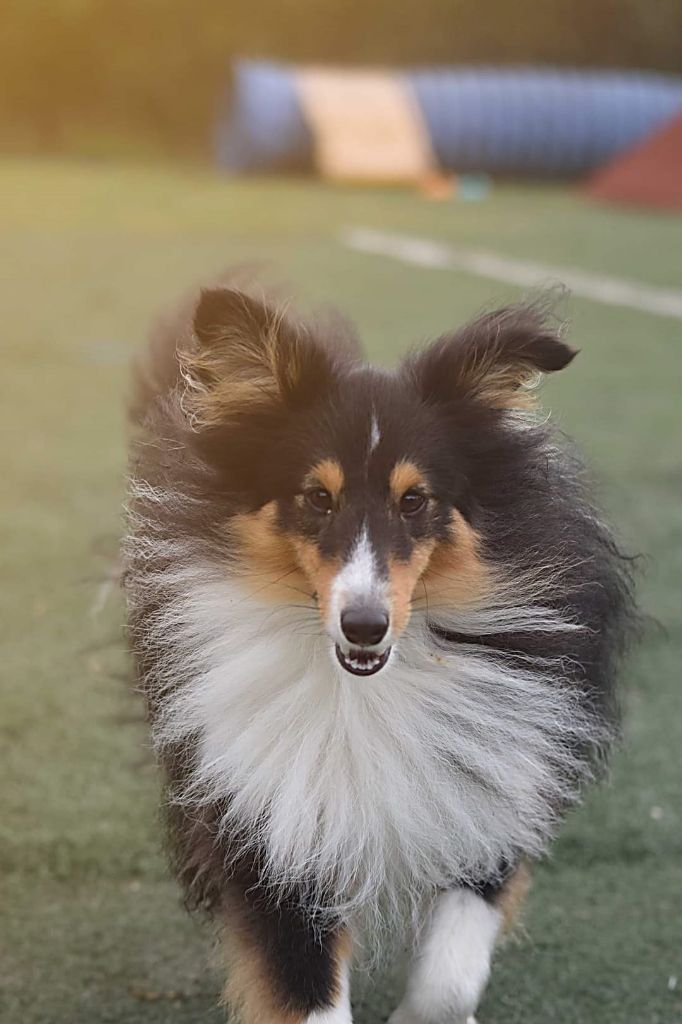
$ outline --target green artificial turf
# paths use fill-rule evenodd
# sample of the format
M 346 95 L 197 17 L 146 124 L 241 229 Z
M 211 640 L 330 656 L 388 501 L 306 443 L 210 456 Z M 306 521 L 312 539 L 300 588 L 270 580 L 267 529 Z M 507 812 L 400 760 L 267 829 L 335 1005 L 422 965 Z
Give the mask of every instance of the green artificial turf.
M 213 968 L 210 932 L 185 916 L 164 865 L 157 814 L 158 785 L 137 701 L 128 692 L 120 597 L 103 586 L 116 546 L 125 459 L 124 404 L 129 356 L 139 349 L 153 313 L 192 284 L 236 261 L 264 260 L 288 274 L 306 300 L 332 301 L 357 319 L 372 356 L 391 362 L 410 344 L 463 320 L 486 303 L 516 296 L 515 288 L 457 273 L 410 268 L 380 257 L 350 253 L 336 241 L 340 228 L 356 224 L 416 234 L 668 287 L 681 284 L 682 223 L 679 219 L 596 208 L 563 189 L 498 187 L 483 204 L 431 204 L 406 192 L 331 189 L 317 183 L 262 181 L 233 183 L 192 169 L 0 162 L 0 315 L 2 323 L 2 466 L 0 623 L 4 636 L 2 652 L 0 856 L 0 1019 L 6 1024 L 217 1022 L 220 972 Z M 579 438 L 604 482 L 603 496 L 631 550 L 648 555 L 641 593 L 644 609 L 659 621 L 628 670 L 626 743 L 615 760 L 612 780 L 571 817 L 551 860 L 538 869 L 522 935 L 501 951 L 480 1014 L 481 1024 L 670 1024 L 682 1021 L 682 842 L 679 773 L 682 738 L 680 583 L 682 576 L 682 322 L 575 299 L 570 305 L 574 342 L 584 350 L 570 370 L 547 383 L 544 397 L 564 427 Z M 359 985 L 355 1018 L 362 1024 L 383 1021 L 400 986 L 400 971 Z

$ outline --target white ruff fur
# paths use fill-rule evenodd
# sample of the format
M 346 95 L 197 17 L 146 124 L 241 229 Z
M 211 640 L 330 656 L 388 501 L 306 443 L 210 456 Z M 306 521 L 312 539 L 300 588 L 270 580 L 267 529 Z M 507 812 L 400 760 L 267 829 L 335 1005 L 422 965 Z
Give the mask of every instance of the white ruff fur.
M 175 568 L 164 572 L 140 572 L 129 591 L 129 601 L 158 599 L 162 606 L 145 628 L 157 658 L 154 681 L 162 709 L 153 735 L 157 750 L 196 736 L 197 765 L 180 800 L 192 805 L 230 797 L 224 826 L 264 845 L 271 884 L 305 883 L 309 898 L 345 911 L 374 915 L 373 926 L 394 925 L 396 914 L 416 910 L 421 900 L 459 880 L 494 876 L 501 860 L 540 853 L 555 830 L 557 805 L 576 798 L 578 782 L 589 774 L 588 764 L 575 753 L 575 743 L 603 740 L 597 718 L 584 711 L 574 691 L 562 683 L 562 666 L 556 662 L 511 663 L 481 647 L 438 648 L 427 631 L 424 613 L 416 610 L 387 667 L 371 678 L 352 677 L 341 668 L 317 612 L 250 598 L 225 566 L 200 561 L 194 550 L 175 545 Z M 547 631 L 577 628 L 542 608 L 507 603 L 486 609 L 429 609 L 430 618 L 477 636 L 520 629 Z M 158 541 L 147 533 L 147 558 Z M 140 557 L 140 541 L 130 541 Z

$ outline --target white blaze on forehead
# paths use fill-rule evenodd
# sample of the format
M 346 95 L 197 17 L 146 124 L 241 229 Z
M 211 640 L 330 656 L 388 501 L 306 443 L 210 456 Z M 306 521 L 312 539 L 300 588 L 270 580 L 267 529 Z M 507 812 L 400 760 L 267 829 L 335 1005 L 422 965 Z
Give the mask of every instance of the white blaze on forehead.
M 376 449 L 381 439 L 381 434 L 378 419 L 374 410 L 372 412 L 370 428 L 369 453 L 370 454 Z
M 339 586 L 349 592 L 360 592 L 371 590 L 376 579 L 376 558 L 370 542 L 366 527 L 364 527 L 353 548 L 350 557 L 336 578 L 334 586 Z
M 366 525 L 364 525 L 352 549 L 350 556 L 332 583 L 328 627 L 336 640 L 342 639 L 340 632 L 340 616 L 345 609 L 354 605 L 379 604 L 383 606 L 387 605 L 386 581 L 380 576 L 376 556 L 371 544 Z

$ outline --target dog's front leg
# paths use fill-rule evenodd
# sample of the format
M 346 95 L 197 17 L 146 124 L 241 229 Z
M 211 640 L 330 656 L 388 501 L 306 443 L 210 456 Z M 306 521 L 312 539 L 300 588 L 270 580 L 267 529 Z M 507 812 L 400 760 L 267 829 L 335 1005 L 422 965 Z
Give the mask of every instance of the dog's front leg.
M 223 929 L 223 944 L 227 955 L 228 979 L 225 991 L 225 1002 L 243 1024 L 351 1024 L 349 981 L 350 942 L 349 933 L 343 925 L 314 923 L 298 902 L 271 903 L 256 889 L 245 889 L 231 893 Z
M 491 955 L 502 921 L 501 911 L 493 904 L 471 889 L 459 888 L 439 894 L 422 932 L 417 950 L 409 970 L 407 985 L 403 1000 L 391 1017 L 389 1024 L 465 1024 L 472 1017 L 489 976 Z
M 389 1024 L 475 1024 L 473 1017 L 489 976 L 492 952 L 500 932 L 512 925 L 519 912 L 530 884 L 530 871 L 523 862 L 514 870 L 505 872 L 504 880 L 471 888 L 463 887 L 443 892 L 438 896 L 422 929 L 416 952 L 410 968 L 404 998 L 390 1019 Z

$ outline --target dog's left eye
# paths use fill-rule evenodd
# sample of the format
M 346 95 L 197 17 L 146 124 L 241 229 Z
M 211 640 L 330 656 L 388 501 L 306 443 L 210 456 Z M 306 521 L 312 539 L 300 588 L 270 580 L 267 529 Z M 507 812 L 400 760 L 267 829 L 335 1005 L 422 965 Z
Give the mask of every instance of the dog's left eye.
M 404 493 L 399 504 L 400 512 L 402 516 L 412 516 L 423 510 L 426 505 L 427 501 L 426 495 L 415 489 L 411 489 Z
M 312 488 L 306 491 L 304 496 L 307 502 L 317 513 L 327 515 L 331 514 L 333 507 L 333 499 L 331 493 L 324 488 Z

